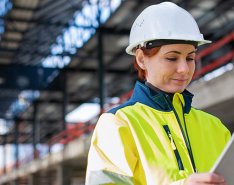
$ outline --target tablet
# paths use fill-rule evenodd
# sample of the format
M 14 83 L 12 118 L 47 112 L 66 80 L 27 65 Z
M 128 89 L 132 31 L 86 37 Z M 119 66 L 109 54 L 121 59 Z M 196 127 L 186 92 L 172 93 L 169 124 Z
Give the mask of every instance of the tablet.
M 214 172 L 219 174 L 223 176 L 228 185 L 234 184 L 234 133 L 231 138 L 225 147 L 223 151 L 219 157 L 216 161 L 210 172 Z

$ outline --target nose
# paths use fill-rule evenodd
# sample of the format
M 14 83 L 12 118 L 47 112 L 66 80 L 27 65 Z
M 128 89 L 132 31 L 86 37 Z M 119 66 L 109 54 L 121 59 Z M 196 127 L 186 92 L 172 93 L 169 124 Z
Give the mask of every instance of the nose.
M 178 62 L 177 71 L 178 73 L 183 74 L 187 74 L 189 71 L 189 66 L 187 61 L 185 60 L 181 60 Z

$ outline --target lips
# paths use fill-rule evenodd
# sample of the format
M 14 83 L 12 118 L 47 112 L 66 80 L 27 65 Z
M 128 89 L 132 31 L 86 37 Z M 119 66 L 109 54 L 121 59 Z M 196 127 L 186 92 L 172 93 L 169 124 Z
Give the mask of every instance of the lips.
M 188 79 L 172 79 L 175 83 L 182 84 L 187 83 Z
M 172 79 L 178 81 L 183 81 L 181 82 L 186 81 L 189 79 Z

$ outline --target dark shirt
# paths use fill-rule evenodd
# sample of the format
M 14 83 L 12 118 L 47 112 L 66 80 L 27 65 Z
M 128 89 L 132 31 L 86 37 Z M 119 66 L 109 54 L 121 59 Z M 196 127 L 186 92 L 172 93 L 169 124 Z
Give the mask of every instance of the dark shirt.
M 170 93 L 163 91 L 160 89 L 154 86 L 150 83 L 146 81 L 145 84 L 147 86 L 151 89 L 156 92 L 160 92 L 164 94 L 167 94 L 170 98 L 171 102 L 172 102 L 174 94 L 175 93 Z

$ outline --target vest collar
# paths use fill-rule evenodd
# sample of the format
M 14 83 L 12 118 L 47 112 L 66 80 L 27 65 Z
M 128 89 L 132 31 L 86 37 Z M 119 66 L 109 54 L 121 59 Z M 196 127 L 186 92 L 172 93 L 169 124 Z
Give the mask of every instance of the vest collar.
M 172 101 L 170 97 L 171 94 L 166 93 L 160 90 L 154 89 L 138 81 L 137 81 L 135 85 L 133 93 L 131 98 L 130 101 L 139 102 L 143 104 L 147 105 L 157 110 L 164 111 L 171 111 L 172 109 L 171 105 L 169 103 L 168 105 L 168 100 L 171 101 Z M 180 97 L 183 107 L 184 114 L 185 113 L 189 113 L 191 106 L 193 95 L 193 94 L 186 90 L 181 93 L 177 93 L 171 96 L 175 96 L 176 95 Z

